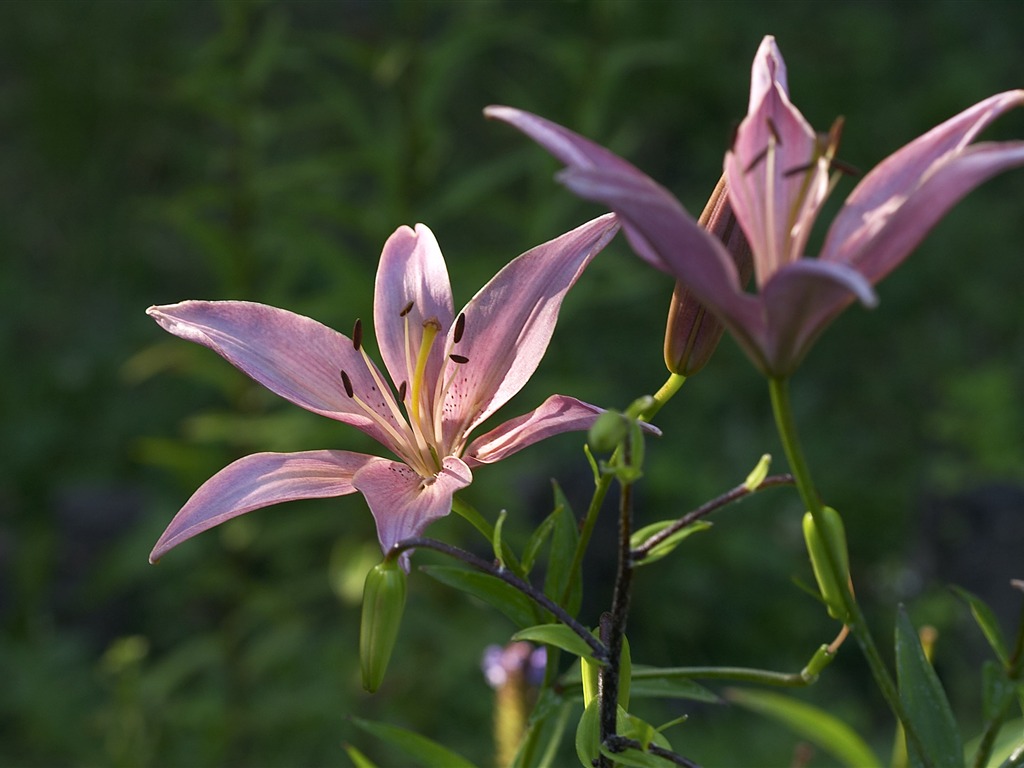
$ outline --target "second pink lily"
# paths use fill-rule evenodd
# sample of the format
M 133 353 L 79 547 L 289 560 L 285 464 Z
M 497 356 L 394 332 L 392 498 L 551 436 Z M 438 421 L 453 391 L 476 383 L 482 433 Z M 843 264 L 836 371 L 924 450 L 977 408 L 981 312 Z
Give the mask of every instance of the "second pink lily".
M 860 181 L 834 220 L 818 259 L 804 257 L 808 235 L 831 187 L 839 130 L 817 135 L 789 99 L 786 67 L 773 37 L 764 38 L 753 63 L 749 110 L 724 161 L 730 203 L 753 252 L 758 294 L 748 293 L 725 246 L 702 229 L 666 189 L 625 161 L 584 138 L 542 118 L 507 107 L 487 107 L 485 114 L 518 127 L 568 166 L 559 178 L 579 196 L 599 202 L 617 213 L 629 240 L 640 257 L 675 276 L 720 318 L 764 375 L 774 378 L 788 378 L 827 325 L 856 298 L 870 307 L 877 301 L 873 286 L 899 265 L 954 204 L 981 183 L 1004 170 L 1024 164 L 1024 141 L 971 144 L 980 132 L 1003 112 L 1024 105 L 1024 89 L 994 95 L 948 120 L 891 155 Z

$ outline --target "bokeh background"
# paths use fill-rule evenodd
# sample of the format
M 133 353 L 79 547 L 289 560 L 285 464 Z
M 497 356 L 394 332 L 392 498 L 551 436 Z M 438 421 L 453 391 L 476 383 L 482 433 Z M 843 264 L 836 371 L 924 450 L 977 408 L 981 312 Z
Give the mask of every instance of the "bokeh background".
M 843 160 L 865 169 L 931 126 L 994 92 L 1024 85 L 1024 5 L 1019 2 L 500 2 L 13 2 L 0 3 L 0 246 L 2 460 L 0 485 L 0 765 L 348 765 L 341 745 L 351 741 L 384 765 L 404 760 L 348 723 L 351 714 L 418 729 L 484 765 L 490 760 L 491 695 L 478 669 L 485 644 L 506 641 L 513 627 L 502 616 L 414 572 L 405 624 L 385 686 L 372 698 L 358 684 L 358 607 L 363 576 L 379 556 L 370 516 L 360 496 L 266 509 L 197 538 L 150 567 L 146 555 L 166 523 L 199 483 L 235 458 L 257 450 L 370 449 L 360 434 L 277 400 L 208 351 L 169 337 L 143 314 L 146 306 L 192 298 L 248 299 L 290 308 L 347 331 L 356 317 L 368 318 L 380 246 L 398 225 L 426 222 L 441 242 L 460 304 L 513 256 L 601 212 L 556 185 L 554 161 L 511 128 L 482 119 L 483 106 L 501 102 L 540 113 L 598 140 L 652 173 L 697 213 L 718 177 L 731 128 L 746 110 L 750 62 L 763 34 L 775 33 L 787 61 L 793 98 L 819 130 L 846 115 Z M 1008 630 L 1020 608 L 1006 582 L 1024 574 L 1024 409 L 1024 172 L 1017 170 L 973 193 L 883 286 L 878 310 L 851 309 L 826 333 L 793 382 L 798 418 L 822 491 L 848 518 L 854 579 L 880 638 L 889 638 L 897 601 L 940 630 L 936 660 L 969 738 L 979 719 L 981 636 L 945 585 L 958 582 L 991 600 Z M 640 574 L 630 634 L 635 661 L 662 665 L 741 664 L 796 672 L 836 628 L 793 580 L 809 580 L 795 492 L 773 491 L 718 514 L 715 528 Z M 660 386 L 662 331 L 671 283 L 639 263 L 618 238 L 572 290 L 546 361 L 504 415 L 527 411 L 554 390 L 614 408 Z M 658 419 L 666 435 L 652 446 L 638 511 L 640 522 L 676 516 L 740 481 L 765 451 L 784 469 L 763 382 L 729 339 Z M 508 509 L 507 535 L 520 544 L 551 507 L 552 477 L 582 513 L 591 485 L 579 438 L 570 434 L 479 472 L 466 497 L 491 519 Z M 640 706 L 652 721 L 690 713 L 672 740 L 682 753 L 707 764 L 786 764 L 798 738 L 725 706 L 663 701 Z M 886 754 L 892 738 L 888 716 L 852 646 L 802 699 L 831 707 Z M 588 562 L 584 621 L 593 622 L 607 602 L 614 521 L 603 519 Z M 485 545 L 458 519 L 439 522 L 430 533 L 485 552 Z M 989 134 L 1024 139 L 1024 115 L 1014 113 Z

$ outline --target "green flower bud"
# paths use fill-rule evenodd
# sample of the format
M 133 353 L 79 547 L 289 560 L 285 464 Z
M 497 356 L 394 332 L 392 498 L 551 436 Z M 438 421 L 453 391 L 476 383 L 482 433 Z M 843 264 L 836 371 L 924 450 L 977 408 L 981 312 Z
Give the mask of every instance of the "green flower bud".
M 615 449 L 628 435 L 629 424 L 622 414 L 612 411 L 607 411 L 599 416 L 590 428 L 588 436 L 588 442 L 596 451 L 609 452 Z
M 719 343 L 724 330 L 722 324 L 693 296 L 685 285 L 677 282 L 669 309 L 664 348 L 665 364 L 671 373 L 687 376 L 697 373 L 708 361 Z M 741 285 L 745 285 L 754 270 L 750 248 L 729 203 L 724 175 L 716 187 L 698 221 L 709 233 L 720 240 L 732 256 L 739 272 Z
M 849 590 L 849 565 L 845 531 L 841 517 L 837 511 L 830 507 L 823 507 L 820 518 L 822 525 L 820 529 L 810 511 L 805 513 L 803 520 L 803 531 L 814 574 L 822 597 L 830 616 L 844 622 L 848 619 L 847 611 L 843 597 Z M 829 551 L 831 555 L 831 561 L 840 573 L 838 581 L 829 562 Z
M 406 598 L 406 574 L 396 560 L 386 560 L 372 568 L 367 575 L 364 587 L 360 633 L 360 657 L 363 688 L 372 693 L 376 691 L 383 679 L 398 633 Z

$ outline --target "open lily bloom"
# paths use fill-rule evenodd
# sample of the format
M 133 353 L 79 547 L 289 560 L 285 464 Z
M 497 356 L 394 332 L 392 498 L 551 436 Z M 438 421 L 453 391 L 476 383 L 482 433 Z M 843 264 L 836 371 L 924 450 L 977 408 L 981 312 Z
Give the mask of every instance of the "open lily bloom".
M 602 410 L 569 397 L 554 394 L 535 410 L 501 425 L 470 442 L 470 433 L 521 389 L 535 371 L 549 343 L 564 296 L 592 259 L 619 229 L 615 217 L 609 213 L 519 256 L 505 267 L 455 316 L 447 268 L 434 236 L 426 226 L 400 227 L 385 243 L 375 282 L 374 321 L 378 344 L 391 383 L 364 351 L 362 324 L 357 320 L 351 339 L 301 315 L 257 303 L 191 301 L 149 308 L 148 313 L 168 332 L 211 348 L 258 382 L 298 406 L 358 428 L 385 446 L 398 460 L 339 450 L 253 454 L 231 464 L 202 485 L 168 525 L 149 558 L 153 561 L 184 540 L 243 513 L 285 501 L 362 493 L 375 519 L 381 545 L 386 553 L 397 541 L 420 534 L 430 522 L 449 513 L 453 494 L 471 483 L 473 467 L 498 461 L 537 441 L 567 431 L 588 429 Z
M 620 158 L 561 127 L 530 114 L 506 107 L 489 107 L 485 113 L 520 129 L 569 166 L 559 178 L 578 195 L 602 203 L 618 214 L 633 247 L 642 258 L 671 273 L 722 320 L 760 370 L 771 378 L 791 375 L 823 329 L 855 298 L 871 307 L 877 300 L 872 286 L 897 267 L 954 204 L 974 188 L 1003 170 L 1024 164 L 1024 142 L 972 143 L 979 133 L 1004 111 L 1024 105 L 1024 90 L 1009 91 L 988 98 L 917 138 L 878 165 L 857 185 L 834 220 L 817 259 L 804 257 L 808 235 L 830 188 L 839 130 L 819 137 L 789 100 L 785 64 L 772 36 L 764 39 L 755 57 L 748 113 L 724 162 L 730 203 L 753 252 L 757 294 L 746 293 L 734 264 L 723 244 L 706 233 L 667 190 Z

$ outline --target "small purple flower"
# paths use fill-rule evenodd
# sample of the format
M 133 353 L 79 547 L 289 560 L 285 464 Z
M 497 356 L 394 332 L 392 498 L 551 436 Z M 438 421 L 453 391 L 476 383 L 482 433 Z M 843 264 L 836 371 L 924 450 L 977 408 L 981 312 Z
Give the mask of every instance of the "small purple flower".
M 833 171 L 842 166 L 834 159 L 839 137 L 838 124 L 828 136 L 818 136 L 789 99 L 785 64 L 772 36 L 764 39 L 754 60 L 748 113 L 724 162 L 729 201 L 753 252 L 757 294 L 747 293 L 727 248 L 701 228 L 668 191 L 625 161 L 584 138 L 539 117 L 507 107 L 488 107 L 485 114 L 518 127 L 568 166 L 559 178 L 579 196 L 608 205 L 618 216 L 636 254 L 673 275 L 722 320 L 763 374 L 776 378 L 789 377 L 826 326 L 855 299 L 871 307 L 878 301 L 872 287 L 898 266 L 955 203 L 981 183 L 1004 170 L 1024 164 L 1024 141 L 972 143 L 982 130 L 1007 110 L 1024 105 L 1024 90 L 1009 91 L 987 98 L 916 139 L 880 163 L 857 185 L 834 220 L 818 259 L 804 256 L 808 235 L 829 191 Z
M 211 348 L 265 387 L 302 408 L 358 428 L 382 444 L 398 460 L 340 450 L 254 454 L 235 461 L 201 486 L 173 519 L 149 556 L 153 562 L 178 544 L 214 526 L 255 509 L 292 500 L 362 493 L 375 519 L 381 546 L 386 553 L 396 542 L 421 533 L 430 522 L 449 513 L 454 492 L 471 484 L 473 468 L 505 458 L 533 443 L 563 432 L 588 429 L 602 410 L 570 397 L 553 395 L 534 411 L 513 419 L 470 441 L 470 433 L 521 389 L 534 372 L 549 344 L 564 296 L 593 257 L 607 244 L 619 227 L 610 213 L 523 254 L 504 267 L 456 316 L 444 258 L 431 231 L 423 225 L 399 228 L 385 243 L 376 279 L 374 321 L 378 344 L 390 381 L 364 351 L 362 322 L 357 321 L 351 339 L 299 314 L 256 303 L 191 301 L 150 308 L 147 312 L 168 332 Z
M 543 679 L 546 663 L 546 647 L 534 647 L 530 642 L 519 641 L 503 646 L 494 644 L 486 646 L 480 667 L 490 688 L 499 689 L 509 683 L 510 679 L 522 681 L 531 686 L 539 686 Z

